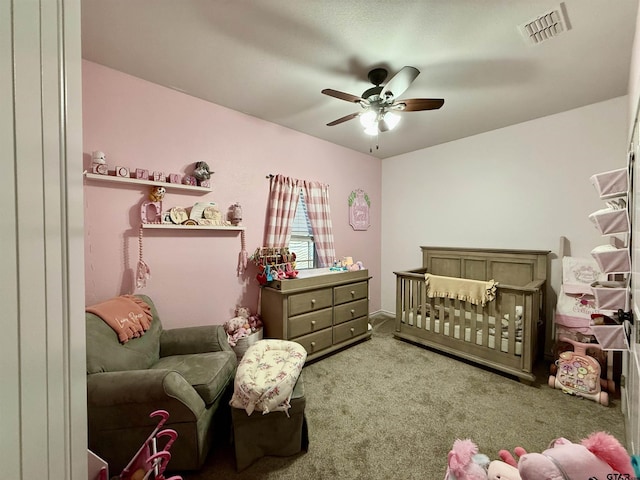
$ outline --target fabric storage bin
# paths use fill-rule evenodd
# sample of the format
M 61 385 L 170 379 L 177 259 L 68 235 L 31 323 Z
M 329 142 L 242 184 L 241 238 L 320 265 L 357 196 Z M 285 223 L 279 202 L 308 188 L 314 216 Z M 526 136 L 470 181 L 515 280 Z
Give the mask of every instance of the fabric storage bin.
M 625 248 L 618 248 L 608 244 L 595 247 L 591 252 L 592 255 L 603 273 L 629 273 L 631 270 L 631 263 L 629 250 Z
M 563 256 L 562 261 L 562 266 L 563 278 L 561 290 L 561 294 L 581 294 L 592 295 L 591 286 L 594 282 L 608 279 L 607 275 L 603 273 L 594 258 L 584 257 Z
M 629 350 L 629 345 L 624 325 L 592 325 L 591 328 L 599 344 L 603 350 Z
M 627 209 L 613 209 L 609 207 L 594 212 L 589 215 L 590 220 L 594 222 L 599 231 L 604 235 L 627 233 L 629 233 L 629 219 Z
M 238 361 L 243 357 L 247 349 L 252 345 L 263 338 L 263 328 L 259 328 L 259 329 L 249 335 L 245 337 L 242 337 L 237 340 L 236 345 L 232 347 L 237 357 Z
M 629 295 L 628 280 L 623 281 L 603 281 L 595 282 L 592 286 L 592 291 L 595 298 L 595 302 L 597 310 L 617 310 L 619 309 L 628 310 L 628 301 Z
M 628 173 L 626 168 L 622 168 L 593 175 L 590 179 L 601 198 L 609 198 L 626 194 L 628 190 Z

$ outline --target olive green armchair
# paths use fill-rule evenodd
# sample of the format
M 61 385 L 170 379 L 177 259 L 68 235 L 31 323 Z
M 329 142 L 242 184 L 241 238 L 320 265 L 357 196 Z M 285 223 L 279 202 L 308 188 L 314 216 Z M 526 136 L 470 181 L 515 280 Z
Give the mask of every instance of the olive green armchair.
M 220 325 L 180 328 L 163 330 L 155 305 L 148 296 L 136 295 L 149 305 L 153 316 L 150 327 L 142 336 L 121 344 L 114 330 L 98 316 L 92 313 L 86 312 L 87 401 L 88 405 L 88 448 L 108 462 L 111 474 L 119 474 L 143 444 L 157 424 L 157 418 L 150 418 L 151 413 L 159 409 L 168 411 L 169 417 L 163 428 L 175 429 L 178 436 L 170 451 L 171 459 L 167 468 L 178 471 L 200 469 L 214 439 L 214 431 L 219 431 L 222 438 L 229 438 L 230 418 L 229 400 L 233 391 L 233 381 L 237 365 L 236 355 L 228 343 L 224 328 Z

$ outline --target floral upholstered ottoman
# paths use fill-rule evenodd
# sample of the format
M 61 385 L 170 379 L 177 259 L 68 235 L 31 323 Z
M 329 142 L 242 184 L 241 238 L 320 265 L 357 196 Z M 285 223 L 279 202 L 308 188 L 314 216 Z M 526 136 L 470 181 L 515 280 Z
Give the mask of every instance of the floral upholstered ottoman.
M 247 349 L 238 367 L 234 383 L 234 391 L 231 401 L 237 471 L 241 471 L 265 455 L 284 456 L 293 455 L 308 448 L 308 432 L 304 411 L 306 403 L 301 372 L 306 359 L 306 350 L 299 343 L 283 340 L 268 339 L 259 341 Z

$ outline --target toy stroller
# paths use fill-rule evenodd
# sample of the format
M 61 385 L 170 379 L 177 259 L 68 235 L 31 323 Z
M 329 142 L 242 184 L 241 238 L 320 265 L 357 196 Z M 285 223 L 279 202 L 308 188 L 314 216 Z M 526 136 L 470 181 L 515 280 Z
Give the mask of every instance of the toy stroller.
M 156 427 L 121 473 L 116 479 L 123 480 L 183 480 L 180 476 L 165 477 L 164 473 L 167 464 L 171 457 L 169 450 L 171 446 L 177 437 L 177 433 L 171 429 L 167 429 L 161 430 L 169 416 L 168 412 L 160 409 L 149 414 L 151 418 L 158 416 L 161 417 Z M 168 439 L 160 450 L 158 446 L 159 444 L 158 440 L 165 437 Z

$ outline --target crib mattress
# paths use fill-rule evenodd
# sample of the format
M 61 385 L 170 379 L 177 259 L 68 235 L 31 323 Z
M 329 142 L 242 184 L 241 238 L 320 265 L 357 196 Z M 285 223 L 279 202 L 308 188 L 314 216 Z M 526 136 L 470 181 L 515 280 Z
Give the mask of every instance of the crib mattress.
M 450 334 L 450 321 L 447 319 L 432 318 L 427 316 L 425 330 L 430 331 L 432 326 L 434 333 L 450 336 L 457 339 L 461 339 L 461 325 L 455 324 L 453 330 L 453 335 Z M 422 329 L 422 314 L 415 315 L 416 319 L 414 323 L 414 316 L 413 312 L 403 312 L 403 323 Z M 487 341 L 488 348 L 495 349 L 495 327 L 496 321 L 495 317 L 488 316 L 489 329 L 489 333 Z M 483 344 L 483 337 L 482 324 L 484 320 L 483 316 L 478 314 L 476 320 L 475 342 L 478 346 Z M 500 340 L 500 350 L 505 353 L 509 352 L 508 345 L 509 343 L 508 332 L 502 332 Z M 464 342 L 472 342 L 472 331 L 471 327 L 464 327 Z M 522 338 L 516 338 L 515 347 L 515 355 L 522 356 Z M 465 312 L 465 317 L 468 321 L 471 317 L 471 312 Z M 457 315 L 460 312 L 456 311 Z

